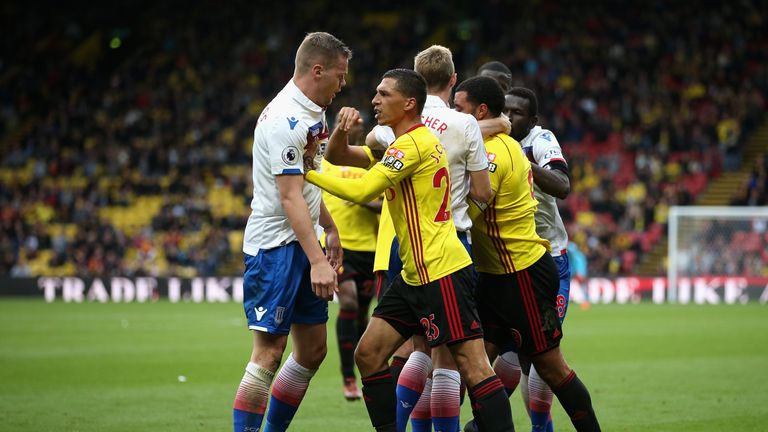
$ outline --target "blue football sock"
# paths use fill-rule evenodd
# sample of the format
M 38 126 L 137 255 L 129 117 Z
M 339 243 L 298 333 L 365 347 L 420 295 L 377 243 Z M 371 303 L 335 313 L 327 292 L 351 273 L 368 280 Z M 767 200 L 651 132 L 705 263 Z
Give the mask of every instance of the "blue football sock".
M 532 426 L 532 432 L 543 432 L 547 431 L 547 426 L 548 422 L 551 426 L 551 421 L 549 421 L 550 416 L 550 412 L 541 412 L 533 410 L 530 410 L 530 415 Z
M 244 411 L 237 409 L 233 409 L 234 432 L 242 432 L 252 430 L 257 430 L 263 422 L 264 414 L 260 414 Z
M 396 410 L 396 423 L 398 432 L 405 432 L 409 417 L 420 397 L 421 393 L 406 387 L 398 384 L 396 387 L 397 405 Z
M 284 432 L 287 428 L 294 416 L 299 406 L 293 406 L 278 400 L 273 395 L 270 399 L 269 407 L 266 421 L 262 432 Z
M 412 432 L 432 432 L 432 423 L 431 419 L 411 419 L 411 428 Z

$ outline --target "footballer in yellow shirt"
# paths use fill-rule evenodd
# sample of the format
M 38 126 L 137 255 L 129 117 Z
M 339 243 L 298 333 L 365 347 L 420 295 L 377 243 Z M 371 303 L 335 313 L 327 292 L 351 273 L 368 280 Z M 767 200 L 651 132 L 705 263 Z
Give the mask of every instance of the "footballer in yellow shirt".
M 426 98 L 426 81 L 413 70 L 395 69 L 385 73 L 372 102 L 378 124 L 390 126 L 397 138 L 386 150 L 381 160 L 359 179 L 341 179 L 311 171 L 306 174 L 306 180 L 337 196 L 360 203 L 368 201 L 384 191 L 400 245 L 403 270 L 383 296 L 357 349 L 356 361 L 362 376 L 364 398 L 373 426 L 380 430 L 395 430 L 395 384 L 389 370 L 388 359 L 391 353 L 412 335 L 422 332 L 432 347 L 447 344 L 470 393 L 477 416 L 500 423 L 500 430 L 512 430 L 511 413 L 502 384 L 495 375 L 485 354 L 481 338 L 483 334 L 473 294 L 474 283 L 471 259 L 457 235 L 451 215 L 450 184 L 447 156 L 440 142 L 419 120 Z M 359 122 L 359 113 L 353 109 L 341 108 L 352 112 L 335 127 L 331 140 L 344 139 L 351 122 Z M 370 154 L 357 149 L 363 160 L 350 166 L 370 166 Z M 351 152 L 348 144 L 343 151 Z
M 533 182 L 531 166 L 517 141 L 502 132 L 486 140 L 493 197 L 489 203 L 471 206 L 473 253 L 478 271 L 477 302 L 485 333 L 486 348 L 490 359 L 495 359 L 501 348 L 516 346 L 522 364 L 532 364 L 560 401 L 577 430 L 600 431 L 587 389 L 567 364 L 560 350 L 562 330 L 557 310 L 557 298 L 559 287 L 559 273 L 549 252 L 549 243 L 536 234 L 534 216 L 537 204 L 533 194 Z M 478 76 L 464 81 L 455 89 L 454 104 L 457 110 L 474 115 L 479 120 L 499 116 L 504 107 L 504 95 L 498 83 L 493 78 Z

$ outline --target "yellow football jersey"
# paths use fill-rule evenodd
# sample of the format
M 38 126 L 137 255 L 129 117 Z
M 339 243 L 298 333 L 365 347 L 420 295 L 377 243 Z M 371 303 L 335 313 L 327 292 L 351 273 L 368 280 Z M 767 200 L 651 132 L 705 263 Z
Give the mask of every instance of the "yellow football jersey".
M 371 168 L 385 175 L 392 186 L 384 192 L 400 246 L 400 256 L 403 263 L 402 277 L 408 285 L 423 285 L 443 277 L 471 264 L 471 259 L 457 236 L 451 215 L 450 180 L 447 156 L 439 140 L 424 125 L 418 125 L 396 139 L 387 149 L 382 160 Z
M 389 211 L 387 202 L 385 200 L 382 207 L 381 215 L 379 220 L 378 235 L 376 240 L 376 244 L 374 264 L 374 271 L 387 271 L 389 268 L 389 264 L 391 248 L 392 243 L 395 237 L 395 231 Z
M 473 218 L 472 237 L 472 252 L 477 271 L 494 274 L 505 274 L 525 269 L 535 263 L 549 248 L 549 242 L 539 237 L 536 232 L 534 216 L 538 204 L 533 195 L 533 176 L 530 163 L 523 153 L 519 143 L 506 134 L 498 134 L 485 140 L 486 151 L 488 155 L 490 180 L 494 196 L 483 214 L 476 216 L 480 211 L 473 205 L 470 212 Z
M 363 252 L 372 252 L 376 250 L 376 242 L 378 226 L 378 214 L 373 211 L 358 204 L 345 200 L 323 191 L 323 200 L 338 229 L 341 243 L 344 249 Z M 334 165 L 323 159 L 322 166 L 322 173 L 342 178 L 360 178 L 365 174 L 366 170 L 360 168 Z

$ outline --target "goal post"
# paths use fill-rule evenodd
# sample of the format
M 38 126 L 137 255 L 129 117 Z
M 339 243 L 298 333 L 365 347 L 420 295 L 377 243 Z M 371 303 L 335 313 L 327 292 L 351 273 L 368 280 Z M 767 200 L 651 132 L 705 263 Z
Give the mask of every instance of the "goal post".
M 678 281 L 704 276 L 757 276 L 766 273 L 766 251 L 768 247 L 768 207 L 689 206 L 672 206 L 669 211 L 668 230 L 667 298 L 670 303 L 678 302 Z

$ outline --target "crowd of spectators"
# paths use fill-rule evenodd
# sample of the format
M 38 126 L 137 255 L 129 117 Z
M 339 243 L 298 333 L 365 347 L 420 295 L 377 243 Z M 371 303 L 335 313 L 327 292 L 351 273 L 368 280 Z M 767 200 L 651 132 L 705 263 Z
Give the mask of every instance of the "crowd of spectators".
M 768 38 L 764 2 L 754 0 L 703 7 L 681 2 L 608 2 L 588 5 L 550 1 L 511 7 L 503 2 L 491 2 L 481 11 L 470 5 L 448 8 L 432 0 L 400 10 L 396 2 L 379 11 L 352 4 L 342 13 L 319 1 L 298 7 L 278 1 L 265 10 L 256 2 L 234 1 L 224 7 L 214 2 L 138 2 L 122 5 L 92 5 L 76 13 L 59 4 L 44 12 L 10 4 L 0 9 L 4 31 L 0 75 L 0 274 L 28 275 L 41 250 L 49 250 L 49 267 L 82 275 L 145 274 L 209 275 L 239 270 L 239 247 L 230 235 L 241 231 L 249 212 L 251 139 L 254 122 L 264 105 L 291 78 L 294 49 L 306 31 L 325 29 L 344 39 L 354 51 L 347 85 L 329 110 L 329 120 L 341 105 L 359 106 L 370 124 L 370 99 L 382 73 L 393 67 L 411 67 L 413 55 L 427 44 L 439 43 L 452 48 L 461 81 L 487 60 L 501 60 L 513 70 L 514 83 L 534 89 L 540 97 L 540 123 L 556 133 L 569 158 L 575 188 L 562 207 L 571 235 L 588 257 L 590 274 L 625 274 L 660 239 L 669 206 L 692 203 L 711 177 L 740 166 L 743 141 L 762 119 L 768 93 Z M 103 209 L 120 207 L 133 214 L 152 211 L 136 205 L 140 197 L 158 197 L 160 205 L 139 228 L 122 223 Z M 746 200 L 751 203 L 765 202 L 765 168 L 761 164 Z M 209 198 L 223 187 L 239 200 L 234 211 L 222 212 Z
M 768 223 L 765 219 L 721 220 L 694 219 L 687 221 L 687 226 L 681 228 L 681 246 L 679 250 L 677 267 L 680 275 L 690 277 L 713 275 L 741 276 L 746 277 L 767 276 L 766 271 L 768 260 Z

